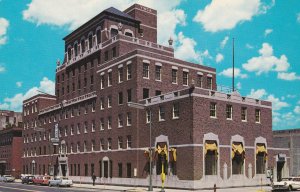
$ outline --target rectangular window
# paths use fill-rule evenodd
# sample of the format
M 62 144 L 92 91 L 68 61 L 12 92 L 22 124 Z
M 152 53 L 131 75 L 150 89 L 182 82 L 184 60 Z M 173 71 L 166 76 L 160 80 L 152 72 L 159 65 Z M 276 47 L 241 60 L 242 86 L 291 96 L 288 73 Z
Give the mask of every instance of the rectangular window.
M 172 69 L 172 83 L 177 84 L 177 70 L 176 69 Z
M 161 66 L 156 65 L 155 68 L 155 80 L 161 81 Z
M 92 140 L 91 151 L 94 151 L 95 149 L 95 140 Z
M 108 119 L 108 129 L 112 129 L 112 127 L 111 116 L 109 116 Z
M 216 103 L 210 103 L 210 117 L 216 117 Z
M 212 77 L 207 77 L 207 87 L 208 89 L 212 89 Z
M 118 163 L 118 175 L 121 179 L 122 175 L 122 163 Z
M 132 95 L 131 91 L 132 93 L 131 89 L 128 89 L 127 92 L 127 102 L 131 102 L 132 100 Z
M 76 152 L 79 153 L 80 151 L 80 143 L 78 141 L 76 147 Z
M 104 118 L 101 118 L 100 121 L 100 130 L 104 130 Z
M 122 137 L 118 137 L 118 149 L 123 149 L 123 141 Z
M 100 83 L 100 88 L 103 89 L 104 89 L 105 80 L 105 76 L 103 75 L 99 78 L 101 78 Z
M 164 107 L 160 106 L 159 107 L 159 121 L 164 121 L 165 119 L 165 112 Z
M 229 120 L 233 119 L 232 118 L 232 105 L 226 105 L 226 118 Z
M 261 111 L 259 109 L 255 109 L 255 121 L 256 123 L 260 123 L 260 121 Z
M 77 134 L 80 134 L 80 123 L 78 123 L 77 126 Z
M 119 114 L 118 117 L 118 127 L 120 127 L 118 128 L 123 127 L 123 118 L 122 114 Z
M 105 51 L 104 55 L 105 54 L 104 58 L 106 62 L 107 60 L 108 62 L 108 59 L 109 55 L 108 57 L 108 51 Z
M 100 139 L 100 151 L 103 151 L 104 149 L 104 139 Z
M 112 148 L 112 139 L 110 138 L 108 138 L 108 150 L 111 150 Z
M 84 152 L 87 152 L 87 142 L 85 140 L 83 144 Z
M 95 132 L 95 120 L 92 120 L 92 126 L 91 124 L 92 132 Z
M 150 110 L 146 110 L 146 123 L 150 123 L 151 119 L 151 111 Z
M 128 65 L 127 66 L 127 80 L 130 80 L 132 77 L 132 65 L 130 64 Z
M 92 112 L 95 112 L 95 101 L 93 101 L 91 105 L 92 105 Z
M 149 79 L 149 64 L 147 63 L 143 63 L 143 78 L 145 78 Z
M 69 134 L 74 135 L 74 125 L 71 125 L 71 132 L 70 130 L 71 133 Z
M 116 47 L 113 47 L 112 50 L 112 56 L 113 58 L 117 56 L 117 54 Z
M 143 88 L 143 99 L 145 99 L 149 98 L 149 89 L 145 88 Z
M 90 77 L 90 83 L 93 84 L 94 84 L 94 76 L 92 74 Z
M 241 120 L 243 121 L 247 121 L 247 107 L 242 107 L 241 110 Z
M 112 106 L 112 96 L 111 95 L 107 97 L 109 98 L 107 99 L 108 101 L 108 108 L 111 108 Z
M 131 163 L 127 163 L 127 178 L 131 178 L 132 177 L 131 174 Z
M 156 90 L 155 92 L 155 96 L 158 96 L 162 94 L 163 93 L 159 90 Z
M 85 120 L 84 125 L 84 133 L 87 133 L 88 131 L 88 124 Z
M 119 68 L 118 69 L 118 81 L 119 83 L 123 82 L 123 67 Z
M 132 142 L 131 135 L 128 135 L 127 138 L 127 147 L 129 150 L 132 146 Z
M 108 72 L 108 86 L 112 86 L 112 72 Z
M 84 164 L 85 170 L 85 176 L 88 176 L 88 164 Z
M 132 123 L 131 112 L 128 112 L 127 115 L 127 126 L 131 126 Z
M 173 106 L 173 119 L 179 118 L 179 103 L 174 103 Z
M 124 93 L 120 92 L 118 94 L 118 104 L 121 105 L 123 104 L 123 94 Z
M 183 72 L 183 85 L 188 85 L 188 72 L 184 71 Z

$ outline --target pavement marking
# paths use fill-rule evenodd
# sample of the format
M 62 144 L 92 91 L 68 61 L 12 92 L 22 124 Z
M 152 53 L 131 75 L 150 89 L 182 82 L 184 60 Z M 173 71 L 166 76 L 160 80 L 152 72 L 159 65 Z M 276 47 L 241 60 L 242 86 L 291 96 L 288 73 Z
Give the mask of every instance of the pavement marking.
M 26 189 L 14 188 L 12 187 L 0 186 L 0 188 L 13 189 L 21 191 L 35 192 L 44 192 L 42 191 L 32 190 Z

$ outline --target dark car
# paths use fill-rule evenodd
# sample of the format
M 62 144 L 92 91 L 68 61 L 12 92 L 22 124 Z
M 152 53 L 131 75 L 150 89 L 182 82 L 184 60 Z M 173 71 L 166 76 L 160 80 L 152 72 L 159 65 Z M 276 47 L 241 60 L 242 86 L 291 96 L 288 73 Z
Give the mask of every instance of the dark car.
M 22 184 L 26 184 L 24 183 L 28 184 L 33 183 L 34 176 L 25 176 L 22 180 Z

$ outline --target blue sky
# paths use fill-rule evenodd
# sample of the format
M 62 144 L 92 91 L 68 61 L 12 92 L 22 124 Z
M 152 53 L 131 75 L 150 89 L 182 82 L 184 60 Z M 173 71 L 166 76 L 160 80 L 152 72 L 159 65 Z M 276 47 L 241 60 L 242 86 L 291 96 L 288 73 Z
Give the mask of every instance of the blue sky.
M 175 56 L 182 59 L 217 68 L 217 85 L 231 86 L 232 38 L 235 38 L 235 44 L 236 86 L 242 95 L 273 101 L 273 129 L 285 129 L 300 128 L 300 37 L 300 0 L 218 0 L 214 1 L 204 0 L 162 0 L 158 1 L 152 0 L 32 0 L 19 1 L 0 0 L 0 109 L 8 109 L 20 111 L 23 100 L 35 94 L 37 89 L 51 93 L 54 93 L 54 80 L 56 63 L 57 59 L 63 60 L 64 43 L 62 38 L 76 28 L 103 10 L 111 6 L 123 10 L 134 3 L 139 3 L 158 10 L 158 40 L 160 44 L 167 44 L 167 40 L 172 37 L 175 43 Z

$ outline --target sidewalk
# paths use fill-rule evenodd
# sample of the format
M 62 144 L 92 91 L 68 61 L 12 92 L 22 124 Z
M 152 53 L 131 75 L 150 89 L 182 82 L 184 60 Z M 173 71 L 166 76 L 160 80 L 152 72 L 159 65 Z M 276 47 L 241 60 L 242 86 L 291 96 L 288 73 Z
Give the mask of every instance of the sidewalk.
M 131 187 L 123 186 L 103 185 L 97 185 L 93 186 L 92 184 L 80 184 L 76 183 L 72 185 L 74 186 L 72 187 L 79 188 L 98 189 L 115 191 L 130 192 L 143 192 L 148 191 L 148 188 L 146 187 Z M 217 189 L 217 192 L 269 192 L 271 191 L 271 187 L 269 186 L 264 186 L 260 191 L 261 187 L 249 187 L 237 188 L 233 188 Z M 214 189 L 206 190 L 192 190 L 174 189 L 165 189 L 166 192 L 191 192 L 195 191 L 208 192 L 212 192 L 213 190 Z M 161 188 L 153 188 L 153 191 L 156 192 L 160 192 L 161 190 Z

